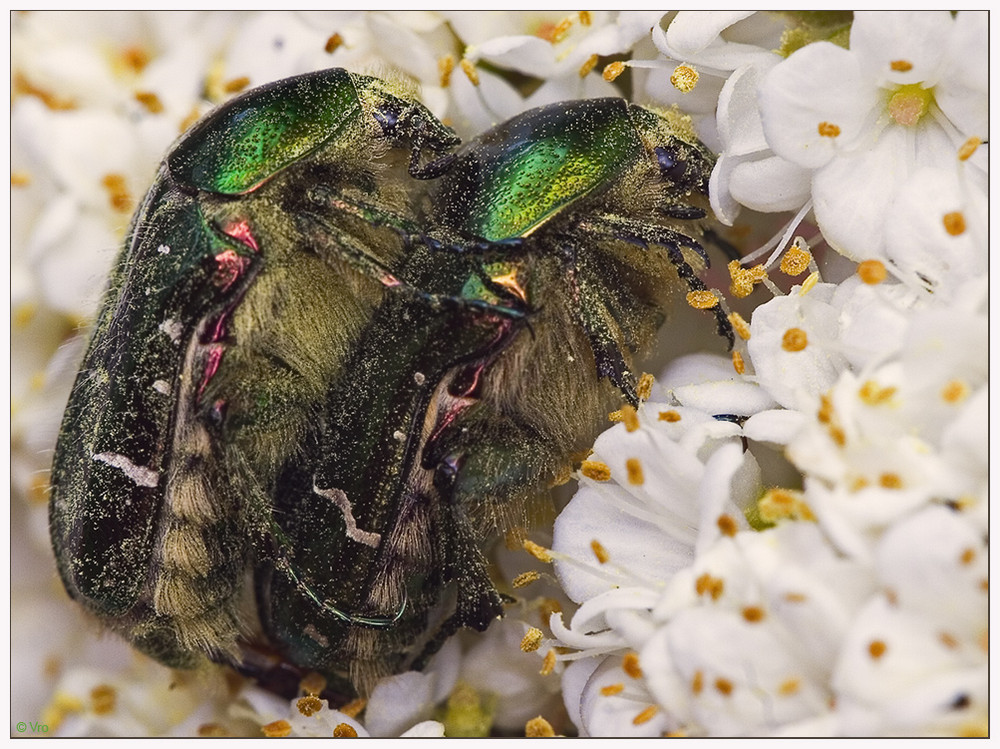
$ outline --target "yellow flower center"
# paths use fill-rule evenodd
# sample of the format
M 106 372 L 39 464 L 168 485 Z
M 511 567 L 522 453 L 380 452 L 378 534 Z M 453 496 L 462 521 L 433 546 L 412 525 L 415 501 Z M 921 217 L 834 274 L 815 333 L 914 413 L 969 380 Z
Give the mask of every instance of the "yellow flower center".
M 932 89 L 922 88 L 920 84 L 909 84 L 900 87 L 893 93 L 889 100 L 888 107 L 889 114 L 896 123 L 908 127 L 915 126 L 928 111 L 933 100 Z

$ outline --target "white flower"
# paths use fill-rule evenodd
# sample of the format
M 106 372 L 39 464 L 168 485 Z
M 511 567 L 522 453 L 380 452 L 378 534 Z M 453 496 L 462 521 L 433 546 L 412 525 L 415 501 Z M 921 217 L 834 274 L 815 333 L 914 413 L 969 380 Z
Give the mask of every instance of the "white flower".
M 971 137 L 986 138 L 985 80 L 980 73 L 988 49 L 982 13 L 964 12 L 954 19 L 949 13 L 915 12 L 858 12 L 852 25 L 849 51 L 827 41 L 806 45 L 770 71 L 760 88 L 760 106 L 766 140 L 777 155 L 813 172 L 811 190 L 815 214 L 825 239 L 837 250 L 857 260 L 885 256 L 884 218 L 902 183 L 920 166 L 955 167 L 958 149 Z

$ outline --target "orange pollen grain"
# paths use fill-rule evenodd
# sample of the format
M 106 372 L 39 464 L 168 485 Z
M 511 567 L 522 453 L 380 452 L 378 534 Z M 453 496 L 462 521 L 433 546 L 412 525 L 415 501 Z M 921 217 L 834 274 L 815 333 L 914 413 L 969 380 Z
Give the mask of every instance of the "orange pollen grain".
M 660 411 L 658 415 L 658 420 L 673 423 L 677 422 L 681 420 L 681 415 L 675 410 Z
M 291 734 L 292 728 L 290 724 L 287 720 L 278 720 L 262 726 L 261 730 L 265 736 L 270 738 L 285 737 Z
M 802 249 L 797 245 L 793 245 L 786 252 L 783 257 L 779 266 L 782 272 L 789 276 L 793 277 L 799 275 L 807 270 L 812 259 L 811 253 Z
M 644 484 L 644 476 L 641 461 L 637 458 L 628 458 L 626 462 L 627 477 L 630 484 L 638 486 Z
M 154 92 L 140 91 L 135 93 L 135 99 L 152 114 L 158 114 L 164 112 L 164 107 L 158 96 Z
M 728 319 L 733 328 L 740 337 L 744 340 L 749 340 L 751 335 L 750 327 L 746 320 L 737 312 L 733 312 L 728 315 Z
M 731 515 L 723 514 L 717 518 L 717 525 L 720 531 L 723 535 L 731 537 L 736 535 L 739 529 L 738 525 Z
M 913 67 L 912 63 L 906 60 L 901 59 L 899 60 L 894 60 L 890 62 L 890 69 L 895 72 L 909 72 Z
M 755 606 L 747 606 L 742 609 L 742 615 L 745 620 L 752 623 L 755 623 L 763 620 L 765 616 L 765 612 L 761 607 Z
M 972 136 L 961 146 L 958 152 L 958 156 L 959 160 L 964 161 L 971 157 L 983 141 L 978 136 Z
M 595 539 L 590 542 L 591 549 L 599 563 L 603 564 L 607 562 L 610 557 L 608 552 L 598 540 Z
M 643 710 L 633 718 L 633 725 L 640 725 L 649 721 L 655 716 L 659 709 L 657 705 L 650 705 Z
M 324 51 L 329 54 L 333 53 L 343 44 L 344 40 L 339 32 L 334 32 L 327 40 L 324 46 Z
M 527 721 L 525 725 L 525 737 L 530 738 L 555 737 L 555 731 L 551 724 L 540 715 Z
M 615 80 L 624 72 L 626 67 L 624 63 L 620 61 L 615 61 L 605 67 L 603 73 L 603 78 L 610 82 Z
M 743 375 L 746 369 L 744 360 L 742 354 L 738 351 L 734 350 L 731 355 L 731 357 L 734 369 L 738 374 Z
M 785 351 L 792 352 L 798 352 L 804 350 L 807 346 L 808 340 L 806 332 L 800 328 L 790 328 L 783 333 L 782 342 L 782 347 Z
M 358 737 L 357 730 L 350 724 L 342 722 L 335 727 L 331 735 L 335 738 L 354 738 Z
M 308 695 L 297 700 L 296 705 L 297 710 L 304 716 L 309 717 L 320 711 L 323 706 L 322 702 L 316 695 Z
M 859 263 L 856 272 L 863 282 L 870 285 L 875 285 L 884 281 L 887 276 L 887 271 L 885 266 L 880 260 L 871 259 Z
M 240 92 L 249 86 L 251 82 L 249 76 L 241 76 L 229 80 L 223 84 L 223 92 L 230 94 Z
M 600 693 L 604 696 L 611 696 L 619 694 L 624 691 L 624 683 L 617 683 L 601 687 Z
M 596 67 L 599 57 L 597 54 L 593 54 L 580 66 L 578 73 L 580 78 L 584 78 Z
M 610 468 L 602 462 L 598 461 L 584 460 L 581 465 L 581 473 L 586 477 L 596 481 L 606 481 L 610 480 L 611 476 Z
M 463 58 L 460 63 L 461 68 L 471 83 L 475 86 L 479 86 L 480 80 L 474 63 L 466 58 Z
M 900 489 L 903 487 L 903 483 L 902 479 L 897 473 L 887 472 L 879 475 L 879 484 L 882 488 L 891 489 Z
M 964 233 L 966 229 L 966 224 L 964 216 L 960 211 L 946 213 L 943 217 L 943 224 L 947 233 L 951 236 L 958 236 Z
M 637 679 L 642 678 L 643 673 L 639 663 L 639 658 L 637 653 L 630 651 L 623 656 L 622 665 L 623 670 L 630 678 Z
M 969 386 L 963 381 L 959 380 L 952 380 L 945 385 L 942 389 L 941 394 L 942 399 L 946 402 L 952 404 L 960 403 L 968 397 L 970 390 Z
M 708 290 L 695 290 L 687 293 L 686 298 L 687 303 L 693 308 L 698 309 L 711 309 L 718 305 L 718 298 L 714 293 Z
M 817 128 L 818 134 L 822 137 L 829 137 L 831 138 L 839 136 L 841 132 L 840 128 L 835 124 L 824 121 L 819 123 Z
M 734 686 L 732 682 L 727 679 L 720 677 L 715 680 L 714 685 L 718 692 L 726 696 L 730 695 L 732 693 Z
M 868 651 L 872 659 L 876 660 L 882 657 L 885 653 L 887 649 L 887 646 L 885 642 L 880 640 L 872 640 L 868 646 Z

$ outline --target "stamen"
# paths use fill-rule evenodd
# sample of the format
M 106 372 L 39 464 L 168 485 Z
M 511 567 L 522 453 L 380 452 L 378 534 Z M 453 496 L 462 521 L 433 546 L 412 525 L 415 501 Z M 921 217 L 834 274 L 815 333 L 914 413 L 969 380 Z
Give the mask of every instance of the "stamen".
M 792 352 L 798 352 L 804 350 L 807 346 L 808 340 L 806 332 L 800 328 L 790 328 L 783 333 L 782 342 L 782 347 L 785 351 Z
M 724 581 L 720 578 L 716 578 L 708 573 L 704 573 L 695 580 L 695 588 L 696 592 L 699 596 L 707 594 L 714 600 L 718 600 L 724 590 Z
M 584 26 L 590 26 L 592 22 L 592 17 L 590 11 L 579 11 L 577 15 L 579 22 Z
M 537 559 L 545 563 L 552 563 L 552 557 L 548 550 L 532 541 L 526 539 L 523 543 L 523 548 L 529 553 Z
M 720 677 L 715 680 L 714 685 L 717 691 L 724 696 L 728 696 L 732 693 L 734 686 L 731 681 L 722 677 Z
M 539 673 L 543 676 L 550 675 L 554 670 L 557 660 L 555 649 L 550 649 L 546 654 L 543 660 L 543 666 Z
M 798 693 L 801 687 L 801 680 L 793 677 L 786 680 L 779 685 L 778 689 L 778 693 L 783 696 L 790 696 Z
M 327 686 L 327 679 L 318 673 L 314 671 L 307 673 L 299 683 L 300 690 L 310 695 L 319 695 Z
M 885 642 L 880 640 L 872 640 L 868 646 L 868 651 L 872 659 L 876 660 L 882 657 L 885 653 L 887 649 L 887 646 Z
M 359 736 L 355 728 L 347 723 L 343 722 L 336 725 L 331 735 L 335 738 L 355 738 Z
M 637 388 L 637 396 L 642 401 L 648 400 L 651 395 L 653 386 L 655 379 L 651 373 L 644 373 L 640 376 Z
M 595 53 L 590 56 L 581 66 L 578 72 L 580 78 L 584 78 L 595 68 L 597 63 L 599 60 L 599 56 Z
M 106 715 L 111 713 L 115 710 L 117 693 L 114 687 L 106 684 L 102 684 L 93 688 L 90 693 L 91 707 L 94 713 L 98 715 Z
M 262 732 L 265 736 L 270 738 L 285 737 L 291 734 L 292 728 L 288 721 L 281 719 L 265 725 L 261 728 Z
M 520 645 L 521 652 L 533 652 L 537 650 L 542 642 L 544 636 L 542 631 L 532 626 L 526 633 L 522 639 Z
M 641 425 L 635 408 L 628 404 L 626 404 L 621 408 L 622 419 L 627 432 L 631 433 L 637 431 Z
M 717 519 L 717 526 L 723 535 L 730 537 L 735 536 L 739 529 L 738 525 L 734 519 L 728 514 L 722 514 Z
M 625 70 L 626 66 L 622 61 L 616 61 L 611 63 L 604 68 L 603 75 L 604 79 L 611 82 L 618 78 Z
M 623 671 L 630 677 L 634 679 L 640 679 L 643 675 L 639 662 L 638 654 L 633 651 L 629 651 L 623 655 L 622 666 Z
M 344 40 L 339 32 L 334 32 L 327 40 L 324 46 L 324 51 L 329 54 L 333 53 L 343 44 Z
M 899 60 L 890 61 L 890 69 L 895 72 L 909 72 L 913 67 L 912 63 L 906 60 L 901 59 Z
M 704 686 L 704 677 L 703 672 L 699 669 L 694 672 L 691 683 L 691 692 L 696 695 L 702 693 Z
M 474 63 L 466 58 L 463 58 L 460 63 L 461 68 L 471 83 L 475 86 L 480 86 L 480 80 Z
M 323 703 L 316 695 L 308 695 L 297 700 L 296 705 L 297 710 L 303 715 L 309 717 L 320 711 L 323 707 Z
M 736 298 L 744 298 L 752 293 L 756 284 L 762 282 L 767 276 L 767 269 L 761 264 L 744 268 L 738 260 L 733 260 L 727 265 L 731 278 L 730 291 Z
M 676 67 L 670 77 L 670 81 L 673 86 L 682 93 L 689 93 L 694 89 L 698 82 L 699 78 L 699 74 L 695 68 L 687 64 L 681 64 Z
M 606 481 L 610 480 L 611 476 L 610 468 L 602 462 L 596 461 L 586 460 L 581 463 L 581 473 L 588 478 L 597 481 Z
M 879 475 L 879 483 L 883 488 L 890 489 L 899 489 L 903 488 L 903 480 L 897 473 L 887 472 Z
M 657 418 L 661 421 L 665 421 L 671 423 L 677 422 L 681 420 L 681 415 L 675 410 L 660 411 Z
M 824 121 L 818 124 L 817 130 L 820 136 L 833 138 L 839 136 L 842 130 L 835 124 Z
M 556 735 L 552 726 L 547 720 L 540 716 L 538 716 L 526 722 L 525 727 L 525 737 L 531 738 L 536 737 L 555 737 Z
M 638 486 L 644 484 L 644 477 L 641 463 L 638 458 L 629 458 L 626 462 L 626 466 L 629 484 Z
M 147 109 L 151 114 L 158 114 L 164 112 L 164 107 L 160 99 L 154 92 L 139 91 L 135 93 L 135 99 Z
M 717 297 L 712 291 L 706 290 L 695 290 L 687 293 L 686 298 L 687 303 L 693 308 L 702 310 L 713 308 L 718 305 L 719 301 Z
M 633 718 L 633 725 L 640 725 L 649 721 L 655 716 L 659 709 L 657 705 L 650 705 Z
M 600 693 L 604 696 L 613 696 L 619 694 L 624 691 L 624 684 L 619 682 L 615 684 L 605 686 L 601 688 Z
M 890 401 L 897 391 L 897 388 L 893 386 L 880 387 L 876 381 L 868 380 L 859 388 L 859 398 L 865 403 L 870 406 L 880 405 Z
M 859 263 L 856 272 L 863 282 L 870 285 L 875 285 L 884 281 L 887 276 L 887 270 L 884 264 L 880 260 L 872 259 Z
M 741 375 L 745 374 L 745 363 L 742 355 L 738 350 L 734 350 L 731 355 L 733 366 L 736 373 Z
M 514 589 L 519 589 L 539 580 L 541 576 L 537 571 L 531 570 L 518 575 L 513 579 L 511 584 Z
M 964 161 L 968 160 L 982 143 L 983 142 L 978 136 L 972 136 L 961 146 L 958 152 L 958 156 L 959 160 Z
M 958 236 L 964 233 L 966 229 L 966 224 L 964 216 L 961 212 L 956 211 L 948 213 L 943 216 L 943 222 L 946 232 L 952 236 Z
M 747 606 L 742 609 L 742 616 L 747 622 L 754 623 L 762 621 L 765 617 L 765 613 L 763 609 L 757 606 Z
M 109 195 L 109 200 L 113 209 L 120 212 L 127 212 L 131 210 L 132 204 L 131 198 L 127 189 L 125 177 L 118 173 L 109 173 L 103 177 L 101 181 L 103 186 L 107 191 Z
M 447 54 L 438 59 L 438 67 L 440 78 L 440 84 L 442 88 L 447 88 L 450 83 L 451 75 L 455 67 L 455 58 L 452 54 Z
M 595 539 L 590 542 L 591 549 L 600 564 L 605 564 L 610 559 L 610 555 L 600 542 Z
M 955 379 L 949 382 L 942 388 L 941 396 L 944 401 L 950 404 L 956 404 L 965 400 L 970 393 L 970 388 L 964 381 Z
M 222 87 L 224 92 L 230 94 L 236 93 L 242 91 L 250 85 L 250 78 L 246 76 L 239 76 L 241 77 L 234 78 L 224 83 Z
M 733 328 L 740 337 L 744 340 L 750 340 L 751 332 L 749 324 L 738 312 L 733 312 L 728 315 L 728 319 Z
M 782 272 L 791 277 L 798 276 L 807 270 L 812 259 L 811 253 L 801 248 L 797 244 L 791 246 L 784 255 L 779 266 Z

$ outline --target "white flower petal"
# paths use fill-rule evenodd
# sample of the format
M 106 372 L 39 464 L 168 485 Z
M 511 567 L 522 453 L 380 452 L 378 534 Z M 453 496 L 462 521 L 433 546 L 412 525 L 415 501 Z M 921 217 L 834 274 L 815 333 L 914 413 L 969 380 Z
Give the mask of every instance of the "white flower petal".
M 941 42 L 948 39 L 954 22 L 949 12 L 921 10 L 917 11 L 859 11 L 855 13 L 850 35 L 850 50 L 857 58 L 866 74 L 880 86 L 902 85 L 920 82 L 935 83 L 947 46 Z M 907 62 L 911 67 L 906 71 L 893 70 L 893 62 Z

